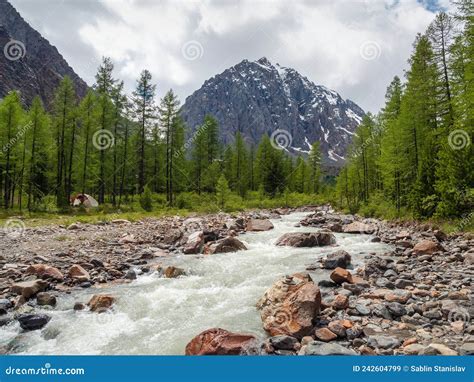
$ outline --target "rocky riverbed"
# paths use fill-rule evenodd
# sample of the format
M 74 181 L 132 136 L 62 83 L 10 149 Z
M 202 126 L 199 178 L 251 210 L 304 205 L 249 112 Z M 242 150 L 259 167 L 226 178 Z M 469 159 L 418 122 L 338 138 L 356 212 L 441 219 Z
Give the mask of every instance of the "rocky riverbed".
M 193 312 L 209 305 L 213 308 L 217 303 L 208 287 L 203 293 L 199 272 L 209 255 L 221 259 L 210 267 L 218 267 L 242 253 L 251 252 L 257 268 L 260 255 L 280 276 L 272 280 L 246 269 L 248 280 L 243 276 L 235 282 L 245 294 L 248 281 L 258 285 L 250 294 L 253 308 L 235 306 L 234 320 L 242 313 L 242 326 L 235 325 L 231 315 L 228 320 L 208 319 L 209 323 L 228 323 L 228 327 L 214 327 L 190 326 L 187 344 L 183 344 L 181 352 L 188 354 L 274 354 L 278 355 L 371 354 L 474 354 L 474 332 L 472 302 L 472 286 L 474 271 L 474 238 L 468 234 L 447 235 L 434 227 L 421 224 L 399 224 L 339 214 L 324 206 L 294 210 L 284 209 L 246 213 L 236 215 L 220 214 L 182 218 L 149 219 L 135 223 L 119 219 L 103 225 L 74 224 L 68 227 L 56 226 L 28 229 L 19 233 L 4 232 L 0 242 L 0 351 L 7 353 L 72 353 L 83 352 L 78 344 L 61 337 L 71 322 L 83 327 L 91 320 L 98 320 L 119 337 L 103 351 L 111 353 L 127 352 L 116 343 L 131 341 L 132 333 L 123 333 L 123 326 L 144 325 L 148 315 L 167 309 L 167 300 L 161 300 L 159 309 L 149 305 L 135 321 L 130 314 L 124 322 L 107 322 L 116 306 L 133 305 L 130 296 L 139 292 L 154 293 L 145 284 L 152 279 L 188 280 L 188 284 L 178 284 L 163 291 L 175 300 L 181 298 Z M 220 282 L 219 297 L 238 300 L 232 283 L 236 272 L 233 268 Z M 300 213 L 294 232 L 285 225 L 286 232 L 276 230 L 273 225 L 295 212 Z M 283 257 L 265 257 L 254 244 L 258 237 L 268 241 L 273 230 L 280 232 L 264 249 Z M 203 301 L 189 302 L 189 295 L 171 294 L 183 287 L 197 289 Z M 353 250 L 351 238 L 362 238 L 374 252 Z M 151 345 L 128 346 L 131 353 L 146 354 L 155 352 Z M 164 333 L 171 324 L 178 327 L 186 317 L 169 317 L 169 322 L 160 321 Z M 278 268 L 283 263 L 282 270 L 295 271 L 284 276 Z M 261 319 L 258 331 L 254 317 Z M 171 346 L 168 352 L 180 354 Z M 198 327 L 205 331 L 190 333 Z M 120 295 L 125 288 L 130 294 Z M 238 261 L 248 261 L 242 255 Z

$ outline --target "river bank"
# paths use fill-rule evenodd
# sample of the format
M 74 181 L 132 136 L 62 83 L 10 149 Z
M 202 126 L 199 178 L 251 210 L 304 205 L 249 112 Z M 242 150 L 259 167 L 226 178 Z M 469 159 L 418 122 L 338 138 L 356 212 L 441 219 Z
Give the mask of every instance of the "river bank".
M 218 325 L 233 332 L 251 333 L 244 346 L 235 348 L 217 347 L 214 352 L 246 352 L 278 354 L 308 354 L 350 352 L 358 354 L 465 354 L 472 352 L 473 334 L 471 303 L 474 240 L 467 234 L 446 235 L 431 226 L 410 224 L 406 226 L 334 213 L 326 207 L 249 212 L 237 215 L 217 214 L 201 217 L 149 219 L 135 223 L 119 219 L 103 225 L 74 224 L 67 227 L 48 227 L 27 229 L 19 235 L 5 235 L 0 245 L 2 309 L 0 336 L 5 353 L 85 354 L 81 345 L 88 341 L 93 354 L 155 354 L 157 350 L 152 341 L 140 344 L 134 340 L 134 335 L 166 337 L 166 331 L 186 332 L 182 339 L 167 347 L 166 342 L 159 346 L 167 354 L 182 354 L 187 343 L 200 332 Z M 254 309 L 257 302 L 276 280 L 296 272 L 308 272 L 310 278 L 295 276 L 287 283 L 309 285 L 309 290 L 318 289 L 323 301 L 310 309 L 309 327 L 294 334 L 277 320 L 277 330 L 272 330 L 272 312 Z M 329 229 L 335 236 L 337 243 L 319 247 L 276 247 L 274 241 L 287 232 L 317 232 Z M 351 259 L 346 265 L 354 279 L 334 281 L 333 270 L 320 267 L 328 267 L 327 255 L 341 250 L 347 251 Z M 104 313 L 94 313 L 94 303 L 86 305 L 93 294 L 111 294 L 111 309 Z M 44 315 L 42 330 L 20 329 L 19 316 Z M 202 349 L 205 342 L 226 343 L 230 335 L 213 331 L 197 341 Z M 299 315 L 307 317 L 307 312 L 295 303 L 289 307 L 297 323 L 301 324 Z M 66 327 L 73 324 L 85 332 L 72 339 Z M 199 320 L 203 325 L 186 325 L 187 320 Z M 177 315 L 163 314 L 174 309 Z M 184 304 L 187 310 L 178 309 Z

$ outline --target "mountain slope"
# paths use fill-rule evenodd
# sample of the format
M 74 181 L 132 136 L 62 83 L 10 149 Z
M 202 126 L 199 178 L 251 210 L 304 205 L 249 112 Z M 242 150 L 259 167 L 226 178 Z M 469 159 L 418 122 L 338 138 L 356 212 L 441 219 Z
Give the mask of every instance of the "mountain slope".
M 283 67 L 278 64 L 272 65 L 266 58 L 252 62 L 245 60 L 206 81 L 201 88 L 186 99 L 181 111 L 183 118 L 192 129 L 201 124 L 206 113 L 214 115 L 219 120 L 223 144 L 232 142 L 236 132 L 240 131 L 248 143 L 256 144 L 264 133 L 270 135 L 279 129 L 289 131 L 291 143 L 286 149 L 291 153 L 308 152 L 313 141 L 320 141 L 326 164 L 338 166 L 344 162 L 346 149 L 365 112 L 352 101 L 342 99 L 338 93 L 323 86 L 316 85 L 292 69 Z
M 39 95 L 48 106 L 54 94 L 54 90 L 65 75 L 70 76 L 74 83 L 79 96 L 85 95 L 88 85 L 79 77 L 55 48 L 24 20 L 12 5 L 5 0 L 0 0 L 0 98 L 4 97 L 10 90 L 20 90 L 22 101 L 28 106 L 35 95 Z

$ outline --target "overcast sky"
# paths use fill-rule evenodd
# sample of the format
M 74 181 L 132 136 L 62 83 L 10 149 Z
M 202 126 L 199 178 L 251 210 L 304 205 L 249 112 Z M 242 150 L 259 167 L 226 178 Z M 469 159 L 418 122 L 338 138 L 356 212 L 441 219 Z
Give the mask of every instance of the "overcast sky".
M 294 68 L 314 82 L 338 91 L 345 98 L 350 98 L 367 111 L 376 112 L 383 105 L 385 90 L 394 75 L 402 76 L 417 32 L 423 32 L 434 17 L 436 10 L 449 7 L 448 0 L 361 0 L 357 1 L 337 0 L 287 1 L 255 0 L 160 0 L 10 0 L 24 18 L 56 47 L 78 74 L 91 85 L 94 80 L 94 74 L 102 56 L 111 56 L 116 66 L 116 77 L 124 79 L 127 91 L 131 91 L 141 70 L 146 68 L 151 71 L 160 96 L 172 87 L 182 100 L 200 87 L 205 80 L 246 58 L 253 61 L 265 55 L 271 62 Z

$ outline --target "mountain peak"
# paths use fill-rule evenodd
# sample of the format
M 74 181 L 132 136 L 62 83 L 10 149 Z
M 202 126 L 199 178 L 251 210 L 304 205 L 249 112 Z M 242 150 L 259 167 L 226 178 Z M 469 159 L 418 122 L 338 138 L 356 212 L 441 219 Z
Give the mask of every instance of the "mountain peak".
M 245 60 L 206 81 L 202 87 L 187 98 L 181 110 L 181 114 L 192 130 L 201 125 L 206 114 L 212 114 L 219 122 L 221 130 L 221 139 L 224 144 L 232 143 L 237 132 L 241 133 L 249 144 L 257 144 L 264 134 L 271 136 L 276 130 L 286 130 L 291 137 L 291 141 L 286 150 L 294 154 L 308 154 L 314 141 L 319 141 L 326 164 L 339 166 L 344 163 L 347 148 L 351 141 L 355 131 L 365 112 L 352 101 L 344 100 L 336 91 L 315 84 L 295 70 L 277 64 L 273 65 L 265 56 L 253 62 Z

